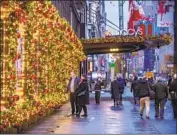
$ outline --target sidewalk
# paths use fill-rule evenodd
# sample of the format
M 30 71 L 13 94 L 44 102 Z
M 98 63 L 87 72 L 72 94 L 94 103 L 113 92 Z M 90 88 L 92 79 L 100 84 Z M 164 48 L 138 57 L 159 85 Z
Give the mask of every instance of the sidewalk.
M 113 107 L 113 103 L 110 99 L 110 93 L 102 93 L 102 100 L 100 105 L 96 105 L 93 100 L 94 94 L 89 95 L 92 97 L 90 103 L 88 107 L 88 118 L 80 118 L 80 119 L 75 116 L 67 116 L 70 112 L 70 105 L 69 103 L 65 105 L 52 116 L 49 117 L 39 123 L 35 126 L 30 128 L 24 133 L 33 134 L 40 134 L 44 133 L 48 134 L 52 133 L 59 134 L 176 134 L 176 121 L 172 117 L 172 110 L 170 102 L 167 103 L 165 113 L 164 120 L 154 119 L 154 109 L 153 102 L 151 103 L 151 107 L 150 120 L 142 119 L 139 116 L 139 110 L 138 112 L 139 107 L 138 105 L 134 105 L 128 100 L 131 95 L 131 92 L 129 92 L 129 89 L 126 89 L 124 96 L 126 100 L 123 101 L 123 106 L 117 107 Z

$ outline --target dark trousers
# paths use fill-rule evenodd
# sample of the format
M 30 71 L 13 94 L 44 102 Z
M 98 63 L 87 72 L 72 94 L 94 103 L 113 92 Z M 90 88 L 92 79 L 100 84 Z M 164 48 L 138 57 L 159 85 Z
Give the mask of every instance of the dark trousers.
M 100 91 L 96 91 L 95 94 L 95 100 L 96 104 L 99 104 L 100 102 Z
M 78 112 L 79 116 L 82 110 L 83 108 L 84 114 L 87 114 L 87 109 L 86 105 L 79 105 L 78 108 Z
M 76 114 L 78 112 L 77 99 L 75 93 L 70 93 L 70 97 L 71 109 L 72 109 L 71 113 L 74 114 L 76 110 Z
M 114 99 L 114 106 L 119 105 L 119 99 Z
M 173 109 L 174 117 L 177 118 L 177 99 L 172 99 L 172 105 Z
M 155 114 L 158 118 L 159 116 L 162 117 L 164 116 L 164 107 L 167 100 L 166 98 L 162 99 L 155 99 L 155 113 L 157 114 Z M 160 111 L 159 109 L 160 106 Z

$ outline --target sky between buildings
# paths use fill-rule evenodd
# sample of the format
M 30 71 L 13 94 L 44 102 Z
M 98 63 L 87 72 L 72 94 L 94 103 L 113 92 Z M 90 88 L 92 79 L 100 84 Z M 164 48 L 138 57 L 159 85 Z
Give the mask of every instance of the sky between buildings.
M 119 4 L 118 6 L 118 1 L 105 1 L 105 8 L 107 15 L 107 19 L 109 20 L 118 26 L 119 26 L 119 12 L 118 8 Z M 124 14 L 124 29 L 127 29 L 127 25 L 129 18 L 129 13 L 128 8 L 129 2 L 127 1 L 125 1 L 124 6 L 124 11 L 123 16 Z M 107 30 L 113 34 L 113 35 L 116 34 L 116 31 L 113 29 L 107 26 Z M 110 25 L 115 28 L 113 25 L 109 24 Z

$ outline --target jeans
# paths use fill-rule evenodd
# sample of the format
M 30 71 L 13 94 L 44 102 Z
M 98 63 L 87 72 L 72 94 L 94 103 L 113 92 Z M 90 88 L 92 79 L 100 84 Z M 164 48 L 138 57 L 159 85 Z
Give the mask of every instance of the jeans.
M 166 98 L 162 99 L 155 99 L 155 114 L 158 118 L 160 115 L 161 119 L 164 115 L 164 107 L 167 100 Z M 159 108 L 160 106 L 160 110 Z
M 98 105 L 100 102 L 100 91 L 96 91 L 95 94 L 95 100 Z
M 78 112 L 77 99 L 75 93 L 70 93 L 70 99 L 71 109 L 72 109 L 71 113 L 74 114 L 76 110 L 76 114 Z
M 150 97 L 144 97 L 140 98 L 140 113 L 143 114 L 144 109 L 146 106 L 146 116 L 149 117 L 150 107 Z

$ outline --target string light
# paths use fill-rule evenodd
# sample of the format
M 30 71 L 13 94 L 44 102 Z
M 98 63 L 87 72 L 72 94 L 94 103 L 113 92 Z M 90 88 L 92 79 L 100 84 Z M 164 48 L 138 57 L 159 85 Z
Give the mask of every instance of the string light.
M 20 6 L 22 4 L 18 1 L 2 1 L 6 3 L 5 9 L 9 10 L 5 17 L 7 23 L 4 24 L 6 29 L 5 42 L 11 52 L 4 55 L 6 57 L 7 65 L 3 72 L 7 74 L 6 78 L 3 78 L 6 83 L 6 89 L 2 90 L 5 96 L 8 110 L 0 114 L 1 119 L 1 123 L 5 124 L 2 129 L 15 126 L 17 127 L 21 124 L 26 120 L 30 121 L 32 119 L 36 116 L 46 115 L 46 113 L 58 106 L 59 106 L 68 100 L 68 95 L 64 92 L 66 88 L 67 83 L 66 83 L 70 76 L 70 71 L 75 70 L 79 70 L 79 61 L 85 60 L 85 56 L 83 52 L 83 48 L 81 43 L 67 21 L 59 16 L 57 9 L 54 7 L 50 1 L 32 1 L 26 2 L 26 8 L 22 10 Z M 24 97 L 25 101 L 21 104 L 14 105 L 19 102 L 14 101 L 17 96 L 16 94 L 16 89 L 15 85 L 18 80 L 19 84 L 23 86 L 24 92 Z M 15 62 L 22 57 L 23 76 L 16 78 L 16 69 Z M 17 39 L 21 35 L 24 39 L 24 45 L 23 43 L 24 51 L 21 55 L 17 54 L 17 48 L 18 44 Z M 14 13 L 18 13 L 19 14 L 13 17 L 13 22 L 11 21 L 12 17 L 9 17 L 9 13 Z M 20 25 L 24 26 L 21 32 L 19 36 L 17 33 L 17 29 L 18 31 Z

